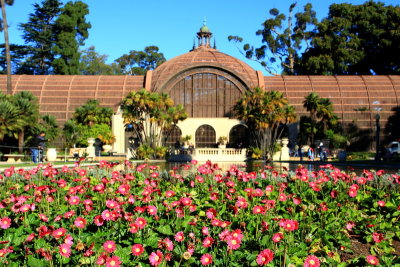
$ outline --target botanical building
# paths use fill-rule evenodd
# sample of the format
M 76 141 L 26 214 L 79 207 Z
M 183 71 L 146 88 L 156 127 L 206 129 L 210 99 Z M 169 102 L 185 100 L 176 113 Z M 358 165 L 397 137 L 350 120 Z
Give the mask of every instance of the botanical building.
M 400 105 L 400 76 L 264 76 L 262 72 L 255 70 L 243 61 L 223 53 L 210 45 L 211 31 L 204 25 L 198 33 L 198 45 L 189 52 L 176 57 L 164 63 L 153 71 L 148 71 L 145 76 L 68 76 L 50 75 L 46 76 L 16 75 L 12 77 L 13 92 L 30 91 L 39 98 L 41 113 L 54 115 L 61 125 L 71 117 L 76 108 L 82 105 L 89 99 L 98 99 L 102 105 L 112 107 L 116 114 L 113 120 L 113 132 L 118 137 L 113 149 L 118 152 L 125 152 L 128 140 L 119 110 L 120 101 L 131 91 L 144 88 L 150 91 L 168 93 L 177 105 L 182 103 L 189 115 L 188 119 L 178 124 L 178 128 L 174 129 L 170 145 L 180 136 L 191 135 L 195 147 L 212 147 L 220 136 L 227 136 L 230 144 L 246 143 L 246 127 L 232 116 L 232 107 L 245 91 L 258 86 L 267 90 L 276 90 L 284 92 L 290 104 L 294 106 L 299 117 L 308 113 L 303 107 L 303 98 L 311 92 L 316 92 L 321 98 L 329 98 L 334 105 L 334 111 L 345 125 L 352 123 L 363 129 L 369 129 L 374 133 L 376 110 L 380 109 L 381 124 L 383 128 L 389 117 L 394 115 L 394 109 Z M 6 75 L 0 75 L 0 88 L 6 92 Z M 296 124 L 290 128 L 290 138 L 295 142 Z

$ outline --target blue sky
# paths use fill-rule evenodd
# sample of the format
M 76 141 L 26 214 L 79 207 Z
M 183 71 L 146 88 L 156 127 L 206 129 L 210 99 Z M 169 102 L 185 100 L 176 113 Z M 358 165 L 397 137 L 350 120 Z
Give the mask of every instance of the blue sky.
M 192 48 L 194 39 L 205 18 L 209 27 L 215 38 L 218 50 L 243 60 L 256 69 L 263 71 L 262 67 L 257 63 L 245 59 L 239 52 L 235 45 L 227 40 L 228 35 L 239 35 L 252 44 L 261 45 L 261 38 L 255 35 L 256 30 L 261 29 L 262 22 L 269 17 L 269 9 L 276 8 L 287 14 L 288 6 L 294 1 L 288 0 L 252 0 L 248 1 L 228 0 L 203 0 L 199 1 L 177 0 L 151 0 L 147 1 L 125 0 L 108 1 L 104 0 L 82 0 L 89 5 L 90 14 L 86 18 L 93 25 L 89 32 L 89 37 L 85 43 L 85 47 L 95 46 L 97 53 L 108 55 L 109 63 L 132 50 L 141 50 L 150 45 L 156 45 L 165 56 L 167 60 L 187 52 Z M 22 33 L 18 28 L 18 24 L 27 22 L 29 14 L 33 12 L 33 4 L 42 2 L 40 0 L 16 0 L 13 6 L 7 6 L 7 12 L 11 43 L 23 44 Z M 327 17 L 329 5 L 333 3 L 342 3 L 361 4 L 366 1 L 318 0 L 299 0 L 295 11 L 300 12 L 305 4 L 311 2 L 319 19 Z M 399 0 L 386 0 L 380 2 L 393 5 L 399 5 Z

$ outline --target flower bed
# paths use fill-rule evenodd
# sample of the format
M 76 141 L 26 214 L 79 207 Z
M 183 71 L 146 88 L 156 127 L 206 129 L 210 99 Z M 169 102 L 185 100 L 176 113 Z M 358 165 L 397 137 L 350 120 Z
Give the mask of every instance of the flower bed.
M 157 167 L 146 165 L 133 166 L 127 161 L 122 170 L 116 170 L 113 163 L 101 162 L 99 166 L 90 168 L 79 167 L 56 169 L 49 165 L 28 170 L 8 168 L 1 177 L 0 206 L 0 264 L 10 266 L 83 266 L 87 265 L 126 266 L 256 266 L 260 265 L 279 266 L 358 266 L 377 265 L 394 266 L 400 263 L 400 195 L 399 191 L 400 175 L 385 174 L 381 171 L 365 171 L 360 175 L 342 172 L 329 165 L 322 166 L 320 171 L 311 173 L 300 167 L 294 172 L 285 171 L 281 173 L 268 167 L 255 172 L 247 173 L 234 166 L 224 172 L 215 164 L 208 163 L 203 165 L 190 164 L 168 171 L 159 171 Z

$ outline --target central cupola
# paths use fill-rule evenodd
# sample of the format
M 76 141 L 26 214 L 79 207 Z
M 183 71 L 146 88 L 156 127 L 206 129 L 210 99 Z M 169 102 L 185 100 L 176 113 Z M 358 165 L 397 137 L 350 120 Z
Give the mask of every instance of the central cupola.
M 211 46 L 210 42 L 212 35 L 211 31 L 210 30 L 206 24 L 206 19 L 204 19 L 203 24 L 203 26 L 202 26 L 197 34 L 198 43 L 198 47 L 206 47 L 210 48 Z

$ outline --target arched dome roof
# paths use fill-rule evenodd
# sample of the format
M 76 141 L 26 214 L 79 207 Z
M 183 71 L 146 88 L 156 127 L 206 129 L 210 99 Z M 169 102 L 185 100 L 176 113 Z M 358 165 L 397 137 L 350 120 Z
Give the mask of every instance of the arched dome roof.
M 244 62 L 238 59 L 223 53 L 215 49 L 205 46 L 200 46 L 191 51 L 167 61 L 162 64 L 153 71 L 151 81 L 152 79 L 151 85 L 152 91 L 160 91 L 166 89 L 165 87 L 170 80 L 188 70 L 207 67 L 206 68 L 219 70 L 228 73 L 244 83 L 246 87 L 251 88 L 256 87 L 258 84 L 257 72 Z

